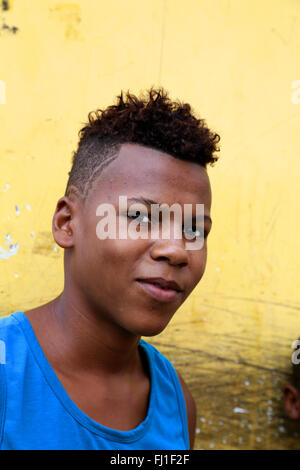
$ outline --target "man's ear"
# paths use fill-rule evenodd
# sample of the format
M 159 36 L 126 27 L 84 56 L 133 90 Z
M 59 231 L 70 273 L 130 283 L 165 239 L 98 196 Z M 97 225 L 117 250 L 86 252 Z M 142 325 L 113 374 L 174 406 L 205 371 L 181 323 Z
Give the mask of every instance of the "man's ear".
M 289 384 L 288 384 L 284 386 L 283 392 L 284 410 L 289 418 L 294 420 L 298 420 L 300 416 L 300 398 L 299 391 L 293 386 Z
M 52 231 L 55 241 L 60 247 L 65 248 L 69 248 L 74 246 L 74 226 L 75 202 L 69 196 L 64 196 L 58 200 L 52 221 Z

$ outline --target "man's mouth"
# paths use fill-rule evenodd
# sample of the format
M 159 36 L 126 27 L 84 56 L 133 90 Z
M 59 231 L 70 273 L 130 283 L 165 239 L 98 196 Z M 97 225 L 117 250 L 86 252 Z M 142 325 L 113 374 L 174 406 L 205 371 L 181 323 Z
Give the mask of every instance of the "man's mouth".
M 139 282 L 143 282 L 150 283 L 156 285 L 161 288 L 167 290 L 171 290 L 182 291 L 182 290 L 178 284 L 173 280 L 167 280 L 163 278 L 160 278 L 156 277 L 158 278 L 144 278 L 138 279 Z
M 169 281 L 162 278 L 148 278 L 146 279 L 136 279 L 145 292 L 146 292 L 151 296 L 156 299 L 163 302 L 167 302 L 171 301 L 175 299 L 179 296 L 182 291 L 179 286 L 175 281 Z

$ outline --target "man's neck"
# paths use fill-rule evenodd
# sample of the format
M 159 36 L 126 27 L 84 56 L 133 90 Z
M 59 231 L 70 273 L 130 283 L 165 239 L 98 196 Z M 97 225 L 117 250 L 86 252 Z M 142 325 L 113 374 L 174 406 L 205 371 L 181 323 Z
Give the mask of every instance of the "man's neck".
M 136 369 L 141 367 L 141 362 L 138 350 L 139 337 L 125 331 L 106 317 L 85 304 L 81 297 L 73 292 L 69 294 L 68 290 L 64 290 L 59 296 L 50 302 L 36 309 L 30 310 L 26 314 L 46 355 L 52 362 L 55 367 L 62 371 L 67 370 L 75 373 L 102 374 L 106 377 L 116 375 L 120 376 L 133 373 Z

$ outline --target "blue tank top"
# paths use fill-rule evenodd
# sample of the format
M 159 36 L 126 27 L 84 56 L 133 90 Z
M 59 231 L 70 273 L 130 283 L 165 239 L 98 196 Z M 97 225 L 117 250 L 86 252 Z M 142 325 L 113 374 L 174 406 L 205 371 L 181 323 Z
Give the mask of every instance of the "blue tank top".
M 102 425 L 92 419 L 78 408 L 66 392 L 42 350 L 29 321 L 22 311 L 17 311 L 7 317 L 0 318 L 0 450 L 116 450 L 189 450 L 189 440 L 185 402 L 181 386 L 176 371 L 170 362 L 153 346 L 141 339 L 139 344 L 146 356 L 149 366 L 151 386 L 147 417 L 135 428 L 128 431 L 115 430 Z

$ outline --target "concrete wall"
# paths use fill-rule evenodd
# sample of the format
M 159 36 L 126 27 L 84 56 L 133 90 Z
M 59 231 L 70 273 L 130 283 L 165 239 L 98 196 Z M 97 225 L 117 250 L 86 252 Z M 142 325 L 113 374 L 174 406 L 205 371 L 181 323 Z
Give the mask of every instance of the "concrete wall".
M 109 105 L 122 88 L 137 93 L 152 85 L 163 85 L 174 99 L 178 98 L 191 103 L 196 112 L 222 136 L 220 162 L 209 170 L 213 191 L 213 228 L 208 243 L 208 264 L 204 278 L 173 319 L 168 329 L 152 341 L 173 361 L 189 384 L 196 398 L 198 413 L 196 449 L 297 449 L 300 445 L 298 425 L 287 420 L 282 413 L 281 390 L 291 366 L 291 342 L 300 336 L 299 254 L 300 212 L 299 194 L 300 54 L 300 3 L 296 0 L 142 0 L 81 0 L 66 2 L 50 0 L 13 1 L 0 1 L 0 157 L 0 275 L 1 315 L 37 306 L 59 294 L 63 285 L 63 252 L 54 242 L 51 231 L 51 222 L 57 199 L 63 194 L 78 131 L 92 109 Z

